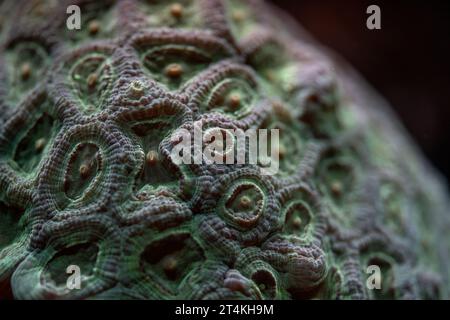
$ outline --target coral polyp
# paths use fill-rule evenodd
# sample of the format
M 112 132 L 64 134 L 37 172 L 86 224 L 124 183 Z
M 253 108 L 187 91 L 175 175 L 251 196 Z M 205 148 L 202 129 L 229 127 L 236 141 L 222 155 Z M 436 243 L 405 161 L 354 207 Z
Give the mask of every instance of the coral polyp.
M 0 299 L 436 299 L 449 297 L 450 279 L 449 197 L 443 183 L 411 141 L 386 104 L 348 67 L 319 46 L 285 15 L 263 1 L 211 0 L 149 1 L 140 0 L 102 1 L 4 1 L 0 6 Z M 224 137 L 222 158 L 232 153 L 235 143 L 232 130 L 278 129 L 280 141 L 273 147 L 279 155 L 277 173 L 263 176 L 260 163 L 175 163 L 172 152 L 180 139 L 180 128 L 192 133 L 199 122 L 207 133 L 203 142 L 212 143 L 217 135 Z M 81 30 L 67 30 L 67 6 L 79 5 L 83 24 Z M 381 289 L 373 290 L 367 286 L 368 267 L 376 265 L 381 269 Z M 80 267 L 80 289 L 67 287 L 68 266 Z

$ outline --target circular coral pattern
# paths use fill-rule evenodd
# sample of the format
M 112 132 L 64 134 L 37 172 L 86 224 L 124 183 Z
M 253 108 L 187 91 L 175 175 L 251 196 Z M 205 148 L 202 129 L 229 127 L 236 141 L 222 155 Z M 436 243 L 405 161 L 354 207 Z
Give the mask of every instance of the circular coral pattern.
M 225 195 L 225 203 L 219 207 L 219 212 L 224 211 L 223 215 L 225 220 L 229 221 L 230 224 L 237 228 L 247 229 L 250 228 L 256 224 L 263 214 L 265 210 L 265 193 L 254 183 L 242 181 L 238 181 L 231 186 Z
M 449 277 L 448 197 L 440 182 L 389 115 L 388 107 L 356 76 L 325 53 L 283 14 L 260 0 L 100 1 L 6 1 L 0 3 L 0 299 L 324 299 L 449 298 Z M 261 174 L 267 159 L 262 156 L 254 163 L 225 163 L 227 159 L 237 160 L 236 151 L 249 152 L 250 145 L 239 146 L 235 130 L 278 129 L 280 139 L 267 145 L 279 155 L 274 175 Z M 184 131 L 194 134 L 200 125 L 205 133 L 201 141 L 216 161 L 177 163 L 172 153 Z M 66 7 L 71 4 L 80 6 L 83 24 L 81 30 L 66 29 Z M 378 265 L 382 273 L 382 290 L 367 289 L 367 266 Z M 69 289 L 67 267 L 77 265 L 81 271 L 81 289 Z M 219 138 L 223 151 L 208 149 Z

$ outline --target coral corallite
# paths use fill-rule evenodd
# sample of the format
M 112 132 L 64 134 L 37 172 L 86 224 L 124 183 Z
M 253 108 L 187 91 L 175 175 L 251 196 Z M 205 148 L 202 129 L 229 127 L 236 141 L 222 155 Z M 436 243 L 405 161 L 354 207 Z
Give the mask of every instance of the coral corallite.
M 387 106 L 352 70 L 317 44 L 282 13 L 262 1 L 213 0 L 32 1 L 1 1 L 0 7 L 0 299 L 376 299 L 449 298 L 449 200 L 443 183 L 412 143 Z M 279 172 L 274 175 L 262 175 L 257 164 L 175 164 L 171 156 L 180 128 L 191 131 L 199 121 L 205 130 L 220 128 L 221 134 L 233 129 L 279 129 Z M 66 8 L 73 3 L 81 7 L 82 30 L 68 30 Z M 66 269 L 75 264 L 81 271 L 81 289 L 68 289 Z M 381 290 L 367 288 L 368 266 L 374 265 L 381 269 Z

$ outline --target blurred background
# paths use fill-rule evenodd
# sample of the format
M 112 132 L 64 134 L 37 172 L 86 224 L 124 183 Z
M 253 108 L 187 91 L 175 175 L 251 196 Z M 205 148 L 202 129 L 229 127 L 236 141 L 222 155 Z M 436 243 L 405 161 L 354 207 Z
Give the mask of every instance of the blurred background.
M 450 12 L 450 0 L 376 0 L 372 1 L 358 0 L 272 0 L 272 3 L 290 13 L 308 31 L 320 42 L 337 52 L 355 67 L 391 104 L 406 128 L 438 170 L 450 180 Z M 367 15 L 366 10 L 371 3 L 381 7 L 381 30 L 367 30 L 366 25 Z

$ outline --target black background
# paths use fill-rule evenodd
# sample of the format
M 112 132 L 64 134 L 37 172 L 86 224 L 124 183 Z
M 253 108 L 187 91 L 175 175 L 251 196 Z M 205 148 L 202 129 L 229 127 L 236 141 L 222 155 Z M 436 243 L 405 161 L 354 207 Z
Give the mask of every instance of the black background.
M 357 69 L 390 103 L 409 132 L 438 170 L 446 175 L 448 182 L 450 175 L 449 155 L 450 140 L 450 0 L 439 0 L 395 0 L 370 1 L 360 0 L 272 0 L 272 3 L 288 12 L 320 42 L 341 55 Z M 367 15 L 366 10 L 370 4 L 378 5 L 381 10 L 381 30 L 367 30 L 366 25 Z

